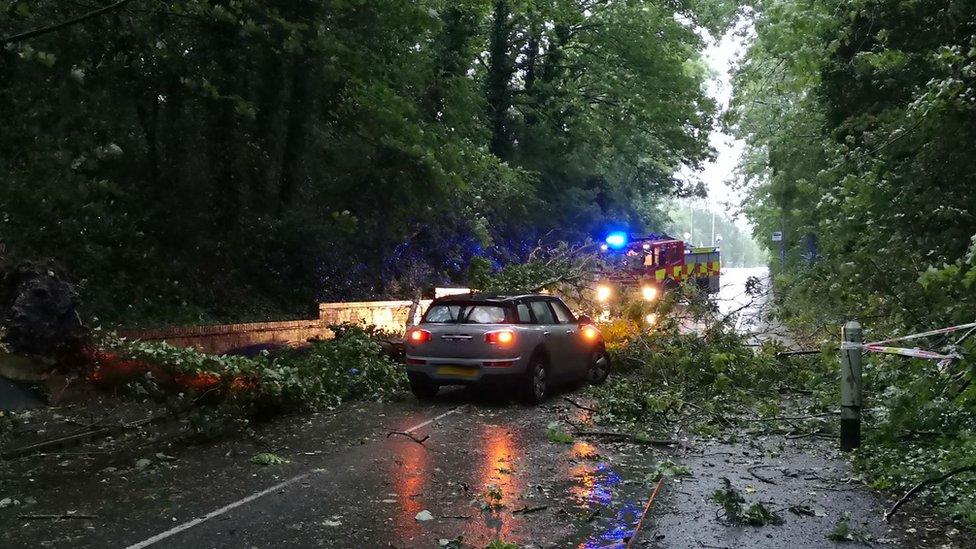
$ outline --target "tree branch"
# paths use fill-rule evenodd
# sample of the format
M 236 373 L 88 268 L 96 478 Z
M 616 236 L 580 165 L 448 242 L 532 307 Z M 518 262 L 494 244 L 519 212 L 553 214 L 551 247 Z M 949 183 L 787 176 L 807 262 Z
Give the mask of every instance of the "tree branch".
M 7 37 L 0 40 L 0 46 L 14 43 L 26 40 L 62 29 L 85 21 L 120 9 L 133 0 L 120 0 L 115 3 L 89 12 L 80 16 L 52 25 L 35 29 Z
M 920 482 L 902 496 L 884 516 L 885 521 L 889 522 L 891 518 L 903 504 L 910 500 L 913 496 L 926 487 L 933 484 L 939 484 L 958 474 L 972 471 L 976 471 L 976 465 L 968 465 L 951 470 L 940 476 L 928 478 Z

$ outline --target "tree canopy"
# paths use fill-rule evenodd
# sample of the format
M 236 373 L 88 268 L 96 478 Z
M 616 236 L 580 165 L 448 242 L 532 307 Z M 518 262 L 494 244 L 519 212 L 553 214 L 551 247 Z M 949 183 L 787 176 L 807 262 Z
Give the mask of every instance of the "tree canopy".
M 971 321 L 976 313 L 976 24 L 972 2 L 953 0 L 794 0 L 757 2 L 756 37 L 737 76 L 732 124 L 749 145 L 742 171 L 751 196 L 747 207 L 757 227 L 757 238 L 769 246 L 772 231 L 785 233 L 786 264 L 774 262 L 784 303 L 797 316 L 835 322 L 844 317 L 876 318 L 892 326 L 916 326 Z M 771 257 L 779 256 L 778 244 Z
M 54 257 L 81 281 L 88 312 L 108 322 L 169 321 L 290 314 L 316 300 L 403 294 L 436 282 L 463 281 L 472 256 L 496 262 L 524 255 L 542 239 L 582 241 L 611 223 L 642 230 L 664 223 L 655 206 L 662 198 L 696 193 L 673 176 L 681 166 L 694 168 L 711 155 L 706 139 L 715 107 L 706 95 L 696 23 L 716 25 L 729 12 L 722 2 L 563 0 L 421 0 L 413 3 L 388 0 L 139 0 L 83 4 L 46 0 L 5 0 L 0 3 L 0 120 L 0 236 L 11 257 Z

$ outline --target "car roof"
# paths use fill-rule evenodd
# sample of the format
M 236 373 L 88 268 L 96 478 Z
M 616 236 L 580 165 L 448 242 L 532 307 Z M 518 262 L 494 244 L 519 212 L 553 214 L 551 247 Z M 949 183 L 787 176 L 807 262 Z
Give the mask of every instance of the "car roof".
M 554 298 L 550 295 L 535 293 L 517 293 L 505 294 L 495 293 L 480 292 L 467 295 L 461 295 L 445 296 L 434 300 L 434 303 L 485 302 L 508 303 L 525 298 Z

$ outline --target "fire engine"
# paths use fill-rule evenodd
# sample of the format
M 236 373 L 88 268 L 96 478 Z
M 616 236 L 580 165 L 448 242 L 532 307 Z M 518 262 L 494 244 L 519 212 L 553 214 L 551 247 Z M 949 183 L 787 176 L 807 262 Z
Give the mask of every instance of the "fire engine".
M 654 300 L 666 290 L 686 281 L 691 281 L 710 294 L 719 291 L 720 259 L 719 247 L 693 247 L 680 240 L 664 234 L 652 234 L 641 237 L 632 237 L 622 232 L 609 233 L 600 249 L 608 256 L 610 268 L 603 275 L 603 282 L 597 288 L 597 299 L 602 302 L 609 301 L 616 287 L 624 291 L 639 288 L 643 298 L 649 301 Z

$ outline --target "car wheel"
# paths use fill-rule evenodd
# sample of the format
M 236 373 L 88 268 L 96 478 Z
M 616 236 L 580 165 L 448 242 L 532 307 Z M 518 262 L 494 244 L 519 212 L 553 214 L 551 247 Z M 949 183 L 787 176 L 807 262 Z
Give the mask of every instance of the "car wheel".
M 408 378 L 411 391 L 418 400 L 429 400 L 435 397 L 439 390 L 439 386 L 431 381 L 425 376 L 417 374 L 408 374 Z
M 548 394 L 548 385 L 549 387 L 548 372 L 542 359 L 534 359 L 530 364 L 526 371 L 525 376 L 522 381 L 521 393 L 523 401 L 528 404 L 535 405 L 544 401 Z
M 590 364 L 587 378 L 590 383 L 594 385 L 599 385 L 605 382 L 610 372 L 611 364 L 609 356 L 605 348 L 599 347 L 592 352 L 590 356 Z

